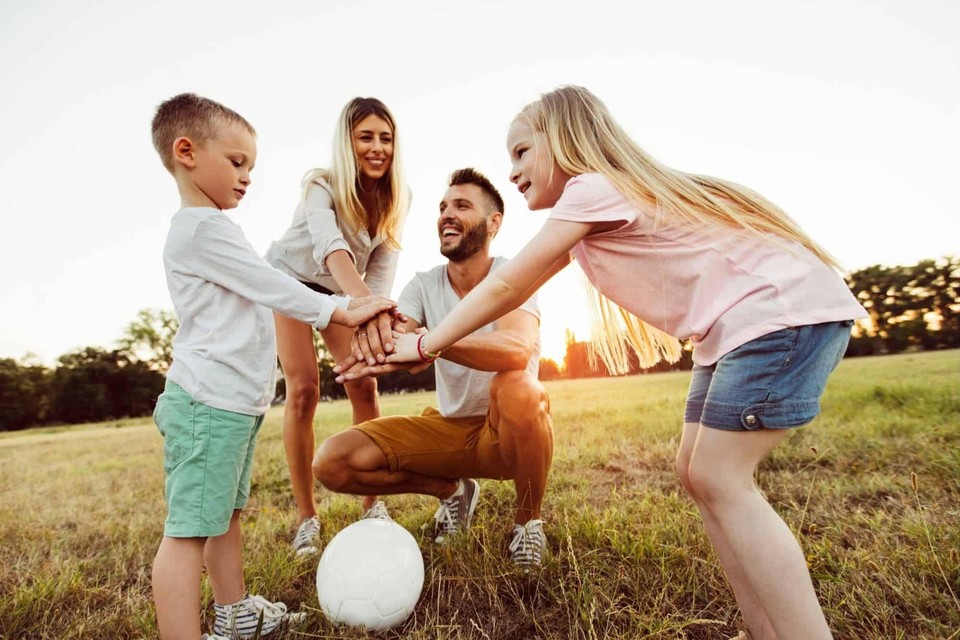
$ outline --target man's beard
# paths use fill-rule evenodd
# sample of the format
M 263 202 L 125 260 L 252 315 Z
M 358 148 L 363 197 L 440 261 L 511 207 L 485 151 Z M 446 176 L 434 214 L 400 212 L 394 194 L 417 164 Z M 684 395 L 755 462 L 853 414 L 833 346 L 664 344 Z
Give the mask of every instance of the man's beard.
M 456 246 L 448 249 L 441 248 L 442 255 L 452 262 L 456 263 L 464 261 L 474 255 L 485 247 L 487 240 L 487 222 L 485 218 L 474 226 L 464 231 L 460 241 Z

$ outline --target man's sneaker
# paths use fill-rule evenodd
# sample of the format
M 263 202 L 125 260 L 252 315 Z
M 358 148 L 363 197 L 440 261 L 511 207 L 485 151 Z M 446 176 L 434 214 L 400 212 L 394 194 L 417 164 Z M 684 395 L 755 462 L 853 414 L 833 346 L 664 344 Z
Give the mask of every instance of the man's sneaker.
M 392 519 L 388 512 L 386 505 L 383 501 L 377 500 L 370 508 L 365 511 L 361 517 L 361 520 L 370 519 L 376 519 L 388 521 L 392 521 Z
M 527 569 L 536 568 L 541 565 L 546 548 L 546 538 L 544 533 L 542 520 L 530 520 L 524 525 L 514 524 L 513 537 L 509 546 L 510 558 L 514 565 Z
M 284 627 L 294 626 L 304 621 L 306 613 L 288 613 L 285 603 L 273 603 L 258 595 L 247 595 L 243 600 L 231 605 L 214 605 L 216 617 L 213 630 L 216 635 L 245 640 L 255 637 L 262 614 L 261 636 L 266 636 Z
M 435 542 L 443 544 L 447 538 L 469 527 L 478 501 L 479 493 L 479 483 L 472 479 L 460 479 L 458 490 L 462 489 L 459 494 L 441 501 L 434 517 L 435 529 L 434 527 Z
M 317 553 L 319 549 L 319 521 L 317 516 L 306 519 L 300 524 L 292 542 L 292 546 L 297 555 L 304 555 Z

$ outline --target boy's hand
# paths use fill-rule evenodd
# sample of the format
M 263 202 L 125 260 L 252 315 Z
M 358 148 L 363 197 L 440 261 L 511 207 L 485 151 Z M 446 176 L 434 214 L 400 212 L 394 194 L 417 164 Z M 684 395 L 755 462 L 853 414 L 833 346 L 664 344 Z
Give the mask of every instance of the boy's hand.
M 382 312 L 388 311 L 396 307 L 396 303 L 384 297 L 376 295 L 352 298 L 346 310 L 338 308 L 333 312 L 330 322 L 350 327 L 356 327 L 375 317 Z

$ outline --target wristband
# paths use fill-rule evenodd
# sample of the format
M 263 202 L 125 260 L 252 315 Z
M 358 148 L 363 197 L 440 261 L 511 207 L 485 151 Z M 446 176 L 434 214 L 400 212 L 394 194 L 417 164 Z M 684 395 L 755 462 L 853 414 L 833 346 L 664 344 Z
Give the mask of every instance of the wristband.
M 427 334 L 423 332 L 419 337 L 417 341 L 417 351 L 422 362 L 432 362 L 438 358 L 441 354 L 441 352 L 431 353 L 427 352 L 424 344 L 424 340 Z

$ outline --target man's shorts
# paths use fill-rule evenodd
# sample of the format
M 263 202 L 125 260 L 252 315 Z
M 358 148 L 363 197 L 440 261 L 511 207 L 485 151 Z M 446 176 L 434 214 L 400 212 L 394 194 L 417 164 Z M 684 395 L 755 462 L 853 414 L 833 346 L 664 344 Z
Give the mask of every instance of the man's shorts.
M 445 418 L 435 408 L 427 407 L 420 416 L 389 416 L 368 421 L 354 427 L 372 439 L 386 456 L 391 471 L 406 471 L 442 478 L 456 478 L 460 477 L 505 479 L 510 477 L 501 455 L 498 430 L 490 423 L 489 415 L 463 418 Z
M 684 422 L 730 431 L 787 428 L 801 426 L 813 420 L 820 411 L 820 399 L 829 376 L 843 358 L 850 336 L 852 320 L 786 328 L 754 339 L 727 353 L 711 366 L 695 365 L 686 403 Z
M 158 398 L 154 419 L 164 439 L 165 496 L 168 509 L 163 535 L 170 537 L 214 537 L 226 533 L 234 510 L 243 508 L 247 504 L 250 488 L 250 479 L 256 439 L 264 416 L 252 416 L 219 409 L 194 401 L 186 391 L 174 382 L 167 379 L 164 392 Z

